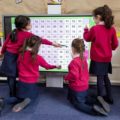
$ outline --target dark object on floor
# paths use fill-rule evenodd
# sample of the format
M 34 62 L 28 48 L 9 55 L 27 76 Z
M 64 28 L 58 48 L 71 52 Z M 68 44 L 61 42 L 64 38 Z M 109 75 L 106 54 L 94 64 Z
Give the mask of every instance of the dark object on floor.
M 0 98 L 0 117 L 2 112 L 2 111 L 4 108 L 4 99 L 2 98 Z
M 106 102 L 112 105 L 114 104 L 114 102 L 112 98 L 111 99 L 106 96 L 103 97 Z

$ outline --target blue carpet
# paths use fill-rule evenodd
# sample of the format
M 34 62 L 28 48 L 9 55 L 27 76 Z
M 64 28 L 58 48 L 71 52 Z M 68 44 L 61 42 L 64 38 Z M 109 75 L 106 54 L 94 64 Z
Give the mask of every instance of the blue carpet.
M 120 120 L 120 87 L 113 87 L 114 103 L 115 101 L 114 105 L 111 106 L 111 111 L 108 117 L 104 117 L 92 116 L 86 114 L 78 111 L 72 107 L 70 103 L 68 102 L 66 98 L 67 94 L 67 90 L 66 88 L 62 89 L 58 88 L 49 88 L 41 87 L 40 94 L 36 101 L 24 110 L 18 113 L 13 113 L 11 110 L 11 106 L 10 105 L 6 106 L 0 118 L 0 120 L 94 120 Z M 6 84 L 1 83 L 0 86 L 0 96 L 8 97 L 8 88 Z M 92 87 L 91 90 L 91 92 L 96 91 L 94 87 Z

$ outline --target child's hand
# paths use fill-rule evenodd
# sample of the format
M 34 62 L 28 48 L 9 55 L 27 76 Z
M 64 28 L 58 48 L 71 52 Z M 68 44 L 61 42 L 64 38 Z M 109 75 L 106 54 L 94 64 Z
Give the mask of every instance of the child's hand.
M 54 42 L 53 45 L 55 47 L 61 47 L 59 48 L 63 47 L 58 43 Z
M 87 24 L 84 29 L 89 29 Z
M 56 67 L 57 69 L 61 69 L 61 65 L 57 65 Z

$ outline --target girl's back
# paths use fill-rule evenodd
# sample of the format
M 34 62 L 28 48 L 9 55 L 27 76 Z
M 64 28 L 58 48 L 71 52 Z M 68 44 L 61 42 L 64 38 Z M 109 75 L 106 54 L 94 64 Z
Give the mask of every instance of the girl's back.
M 18 54 L 19 53 L 19 49 L 21 48 L 23 44 L 25 39 L 30 37 L 31 35 L 32 37 L 32 33 L 25 31 L 20 30 L 16 30 L 16 41 L 14 42 L 11 41 L 10 36 L 11 35 L 8 36 L 2 49 L 3 49 L 2 52 L 6 47 L 6 50 L 12 53 Z
M 39 71 L 39 66 L 41 66 L 47 69 L 50 69 L 57 68 L 57 66 L 48 64 L 44 59 L 44 58 L 36 53 L 38 53 L 40 42 L 39 44 L 40 39 L 39 41 L 40 38 L 39 37 L 35 37 L 36 41 L 34 41 L 34 36 L 32 36 L 31 39 L 26 40 L 25 42 L 25 46 L 22 47 L 24 48 L 20 51 L 22 51 L 18 58 L 18 63 L 17 61 L 18 66 L 18 70 L 19 80 L 27 83 L 36 83 L 38 79 L 40 74 Z M 26 46 L 28 43 L 30 46 Z M 34 47 L 31 48 L 29 47 L 32 46 Z M 32 45 L 35 44 L 34 46 Z
M 71 77 L 73 74 L 74 76 L 70 82 L 69 80 L 69 84 L 70 88 L 72 88 L 74 90 L 78 91 L 82 91 L 88 89 L 89 74 L 88 70 L 88 66 L 87 62 L 85 58 L 82 60 L 81 61 L 80 57 L 75 57 L 71 62 L 69 66 L 69 71 L 71 71 L 71 75 L 70 73 Z
M 39 75 L 39 71 L 38 73 L 39 69 L 39 56 L 36 56 L 36 58 L 34 61 L 31 55 L 31 51 L 27 51 L 23 54 L 25 55 L 23 56 L 20 54 L 18 58 L 18 62 L 19 76 L 30 77 L 38 77 Z
M 93 38 L 91 47 L 91 59 L 96 60 L 96 58 L 99 62 L 99 60 L 103 61 L 107 60 L 105 61 L 110 61 L 112 56 L 112 49 L 116 48 L 116 47 L 118 44 L 116 34 L 115 28 L 113 27 L 112 27 L 109 29 L 106 28 L 105 25 L 98 25 L 94 26 L 91 30 L 93 34 L 90 36 L 94 36 L 91 38 Z M 86 38 L 88 37 L 86 33 L 85 35 L 86 40 L 87 39 L 92 39 L 90 38 Z

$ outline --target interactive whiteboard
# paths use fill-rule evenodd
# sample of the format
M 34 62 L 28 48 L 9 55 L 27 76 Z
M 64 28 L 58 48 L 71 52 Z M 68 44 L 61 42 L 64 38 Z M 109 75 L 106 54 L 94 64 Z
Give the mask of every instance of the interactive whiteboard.
M 55 69 L 51 70 L 48 71 L 59 72 L 67 72 L 68 70 L 68 65 L 70 62 L 72 58 L 71 57 L 71 43 L 73 39 L 78 38 L 83 38 L 83 34 L 84 28 L 87 24 L 90 27 L 94 25 L 93 17 L 88 15 L 66 15 L 64 16 L 58 15 L 56 16 L 29 16 L 31 20 L 32 26 L 31 32 L 41 37 L 46 38 L 51 41 L 54 42 L 61 43 L 59 44 L 66 45 L 61 48 L 55 48 L 51 46 L 45 45 L 41 45 L 41 47 L 39 53 L 42 57 L 43 56 L 46 61 L 51 64 L 57 65 L 61 65 L 62 67 L 63 68 L 59 70 Z M 6 16 L 6 20 L 4 16 L 4 18 L 4 31 L 7 32 L 15 28 L 14 24 L 15 16 Z M 86 53 L 87 55 L 90 48 L 90 44 L 85 42 L 86 48 Z M 5 27 L 9 22 L 8 30 Z M 45 69 L 41 68 L 41 71 L 46 71 Z M 89 64 L 89 60 L 88 58 L 88 62 Z M 5 35 L 7 34 L 6 32 Z M 7 20 L 8 22 L 6 22 Z

